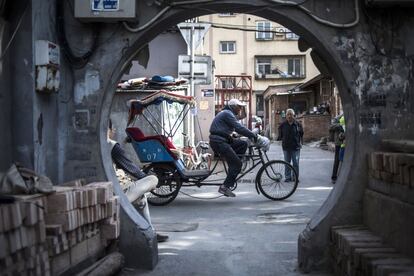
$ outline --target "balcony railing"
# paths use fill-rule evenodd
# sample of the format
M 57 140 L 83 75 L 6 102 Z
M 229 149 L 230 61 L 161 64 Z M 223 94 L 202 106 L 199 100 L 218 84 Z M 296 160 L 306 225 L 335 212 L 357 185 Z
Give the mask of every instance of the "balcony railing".
M 257 80 L 274 79 L 302 79 L 306 78 L 306 76 L 305 74 L 295 75 L 287 75 L 277 74 L 255 74 L 255 79 Z

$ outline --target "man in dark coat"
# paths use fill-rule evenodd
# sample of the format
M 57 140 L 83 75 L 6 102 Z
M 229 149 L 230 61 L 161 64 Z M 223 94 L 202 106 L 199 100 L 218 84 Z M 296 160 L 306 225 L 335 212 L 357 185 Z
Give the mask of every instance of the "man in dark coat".
M 241 170 L 242 162 L 239 156 L 245 153 L 248 145 L 247 142 L 240 139 L 232 138 L 232 133 L 236 132 L 241 135 L 245 136 L 255 141 L 257 140 L 257 135 L 252 132 L 241 124 L 238 120 L 240 112 L 246 104 L 236 99 L 231 99 L 221 112 L 217 114 L 212 123 L 210 129 L 210 145 L 214 152 L 220 155 L 228 163 L 228 171 L 226 179 L 220 187 L 218 192 L 228 197 L 235 197 L 235 194 L 231 191 L 231 187 L 233 187 L 236 179 Z
M 300 151 L 303 141 L 303 130 L 302 126 L 299 122 L 294 119 L 295 113 L 293 109 L 286 109 L 286 120 L 280 124 L 278 131 L 278 136 L 277 140 L 282 140 L 282 147 L 284 155 L 284 160 L 289 163 L 292 163 L 293 167 L 297 174 L 298 179 L 299 177 L 299 167 Z M 286 166 L 285 170 L 286 182 L 293 181 L 290 168 Z
M 337 120 L 335 117 L 335 122 L 331 126 L 329 130 L 330 133 L 332 134 L 335 145 L 335 149 L 334 162 L 331 179 L 332 180 L 332 184 L 335 184 L 338 174 L 338 170 L 340 162 L 340 155 L 341 147 L 345 138 L 344 133 L 344 129 L 342 125 L 341 125 L 339 121 L 340 119 L 343 115 L 341 115 Z

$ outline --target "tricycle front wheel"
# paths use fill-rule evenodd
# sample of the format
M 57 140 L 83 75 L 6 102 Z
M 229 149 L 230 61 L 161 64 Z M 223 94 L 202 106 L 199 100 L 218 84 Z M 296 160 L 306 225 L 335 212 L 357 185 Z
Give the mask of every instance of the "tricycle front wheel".
M 272 200 L 282 200 L 286 199 L 292 195 L 295 191 L 297 187 L 298 183 L 297 173 L 293 167 L 288 163 L 284 161 L 280 160 L 273 160 L 264 164 L 260 169 L 257 175 L 257 184 L 260 191 L 264 196 Z

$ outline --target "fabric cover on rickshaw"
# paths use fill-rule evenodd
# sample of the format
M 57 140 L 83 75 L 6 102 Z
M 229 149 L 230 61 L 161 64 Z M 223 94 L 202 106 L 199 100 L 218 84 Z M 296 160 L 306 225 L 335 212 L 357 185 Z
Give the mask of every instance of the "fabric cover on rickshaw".
M 174 161 L 177 157 L 172 150 L 176 149 L 172 142 L 166 137 L 162 135 L 158 135 L 146 136 L 139 128 L 135 127 L 130 127 L 125 130 L 128 136 L 136 142 L 138 142 L 137 147 L 139 148 L 144 146 L 143 142 L 145 142 L 146 149 L 149 153 L 154 146 L 161 144 L 164 149 L 165 149 L 169 156 L 164 155 L 164 160 L 160 159 L 154 160 L 148 160 L 147 156 L 142 155 L 142 149 L 138 152 L 141 162 L 158 161 L 173 161 L 167 157 L 171 156 Z M 156 151 L 160 154 L 159 150 Z M 151 143 L 151 141 L 154 142 L 156 143 Z
M 128 133 L 130 137 L 137 141 L 142 141 L 154 139 L 158 140 L 162 143 L 166 145 L 168 149 L 176 149 L 176 148 L 172 142 L 168 138 L 163 135 L 159 135 L 145 136 L 145 135 L 139 128 L 135 127 L 130 127 L 126 129 L 127 135 Z
M 131 100 L 129 103 L 130 107 L 129 110 L 128 125 L 130 125 L 134 119 L 136 115 L 143 114 L 145 108 L 151 105 L 158 105 L 165 101 L 169 103 L 173 103 L 174 102 L 182 104 L 188 104 L 191 106 L 195 106 L 195 99 L 191 96 L 185 96 L 172 93 L 164 90 L 159 91 L 154 93 L 140 100 Z

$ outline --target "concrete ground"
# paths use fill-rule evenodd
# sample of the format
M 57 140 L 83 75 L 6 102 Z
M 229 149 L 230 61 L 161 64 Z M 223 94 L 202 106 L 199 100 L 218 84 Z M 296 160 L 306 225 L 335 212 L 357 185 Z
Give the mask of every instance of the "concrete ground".
M 330 177 L 333 161 L 333 153 L 310 146 L 304 146 L 301 152 L 300 169 L 300 182 L 297 190 L 291 197 L 283 201 L 272 201 L 256 193 L 253 180 L 255 173 L 246 176 L 235 192 L 238 197 L 234 198 L 218 197 L 217 187 L 183 188 L 181 191 L 194 197 L 200 197 L 205 199 L 196 199 L 181 193 L 173 202 L 166 206 L 158 207 L 151 206 L 150 210 L 154 226 L 161 233 L 169 235 L 169 241 L 159 244 L 159 262 L 153 271 L 124 270 L 122 275 L 285 275 L 301 275 L 297 268 L 297 241 L 299 233 L 305 228 L 306 224 L 322 204 L 333 188 L 330 182 Z M 283 159 L 282 149 L 278 143 L 273 143 L 269 152 L 270 159 Z

